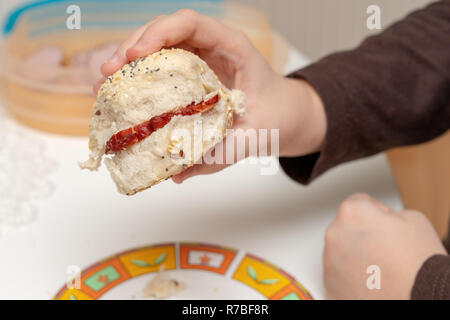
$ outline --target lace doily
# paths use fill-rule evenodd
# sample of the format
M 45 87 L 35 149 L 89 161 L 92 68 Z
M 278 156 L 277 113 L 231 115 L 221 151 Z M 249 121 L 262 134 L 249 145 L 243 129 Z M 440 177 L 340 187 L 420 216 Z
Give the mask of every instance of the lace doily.
M 0 105 L 0 233 L 4 227 L 19 227 L 30 223 L 34 221 L 39 213 L 35 203 L 40 199 L 50 196 L 54 190 L 54 185 L 48 176 L 57 168 L 57 162 L 45 155 L 45 142 L 15 123 Z

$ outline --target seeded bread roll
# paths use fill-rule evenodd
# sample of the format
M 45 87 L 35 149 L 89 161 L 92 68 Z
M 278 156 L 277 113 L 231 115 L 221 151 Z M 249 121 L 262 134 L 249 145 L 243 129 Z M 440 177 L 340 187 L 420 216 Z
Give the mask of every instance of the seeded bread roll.
M 128 195 L 132 195 L 165 180 L 191 166 L 225 137 L 227 129 L 233 125 L 233 111 L 242 115 L 245 109 L 245 94 L 239 90 L 230 90 L 225 87 L 206 63 L 193 53 L 179 49 L 165 49 L 126 65 L 108 78 L 99 90 L 90 127 L 89 141 L 90 157 L 86 162 L 80 163 L 80 167 L 92 170 L 98 169 L 105 154 L 107 142 L 119 132 L 135 127 L 155 117 L 210 100 L 218 94 L 219 101 L 209 110 L 191 115 L 174 115 L 169 122 L 142 140 L 114 153 L 104 161 L 120 193 Z

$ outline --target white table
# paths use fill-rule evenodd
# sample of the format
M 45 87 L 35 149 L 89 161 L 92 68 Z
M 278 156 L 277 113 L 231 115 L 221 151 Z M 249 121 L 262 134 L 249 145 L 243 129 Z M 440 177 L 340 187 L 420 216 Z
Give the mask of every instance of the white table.
M 15 123 L 3 115 L 0 124 L 0 146 L 7 139 L 12 142 L 0 148 L 0 185 L 9 185 L 15 190 L 25 190 L 24 194 L 15 191 L 7 198 L 0 196 L 0 213 L 5 213 L 11 205 L 19 206 L 25 216 L 34 209 L 38 215 L 35 221 L 22 228 L 13 228 L 0 225 L 0 298 L 50 299 L 67 279 L 66 269 L 70 264 L 84 268 L 108 255 L 139 246 L 170 241 L 196 241 L 225 245 L 245 250 L 273 262 L 293 275 L 318 299 L 326 298 L 322 278 L 322 256 L 324 231 L 332 220 L 341 201 L 354 192 L 365 191 L 398 210 L 402 205 L 386 157 L 382 155 L 344 165 L 327 173 L 307 188 L 290 180 L 282 171 L 272 176 L 259 175 L 259 165 L 239 164 L 215 175 L 191 178 L 180 186 L 168 181 L 133 197 L 126 197 L 118 194 L 112 181 L 104 167 L 97 173 L 81 171 L 76 162 L 87 158 L 87 138 L 70 138 L 38 132 Z M 287 72 L 306 64 L 307 60 L 294 50 L 286 67 Z

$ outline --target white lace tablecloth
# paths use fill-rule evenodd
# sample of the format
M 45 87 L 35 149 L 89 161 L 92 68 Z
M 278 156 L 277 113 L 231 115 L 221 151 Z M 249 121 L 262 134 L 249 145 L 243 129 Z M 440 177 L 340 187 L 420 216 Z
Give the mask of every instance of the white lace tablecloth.
M 307 188 L 292 181 L 282 172 L 272 176 L 259 175 L 259 165 L 239 164 L 215 175 L 196 177 L 180 185 L 168 181 L 133 197 L 126 197 L 117 193 L 107 171 L 103 168 L 97 173 L 81 171 L 76 162 L 87 158 L 87 138 L 74 138 L 37 132 L 19 125 L 0 109 L 0 298 L 51 298 L 66 281 L 67 266 L 74 265 L 83 268 L 107 256 L 133 247 L 170 241 L 196 241 L 224 245 L 246 250 L 264 258 L 283 268 L 302 282 L 315 298 L 325 298 L 322 277 L 321 261 L 324 231 L 333 218 L 340 202 L 353 192 L 363 191 L 396 208 L 402 207 L 386 158 L 382 155 L 344 165 L 326 174 Z M 303 56 L 293 50 L 285 71 L 290 71 L 307 63 Z

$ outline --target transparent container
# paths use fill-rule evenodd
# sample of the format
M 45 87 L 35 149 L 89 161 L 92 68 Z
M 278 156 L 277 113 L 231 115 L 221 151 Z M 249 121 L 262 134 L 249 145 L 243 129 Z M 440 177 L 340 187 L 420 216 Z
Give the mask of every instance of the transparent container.
M 17 9 L 8 16 L 3 30 L 5 38 L 0 48 L 0 94 L 1 102 L 12 115 L 22 123 L 37 129 L 55 133 L 75 135 L 87 135 L 94 97 L 91 86 L 100 78 L 99 61 L 90 65 L 77 64 L 73 61 L 82 61 L 93 50 L 110 51 L 130 34 L 134 30 L 160 14 L 170 14 L 181 8 L 191 8 L 203 14 L 211 16 L 225 23 L 243 29 L 257 48 L 261 51 L 268 61 L 272 62 L 273 50 L 272 35 L 267 17 L 255 9 L 234 2 L 215 0 L 193 2 L 178 0 L 165 1 L 137 0 L 128 1 L 118 0 L 79 0 L 75 2 L 62 0 L 45 0 L 31 3 Z M 78 5 L 81 11 L 81 29 L 69 30 L 65 23 L 70 15 L 66 9 L 73 4 Z M 40 55 L 54 56 L 58 62 L 45 63 L 35 57 Z

